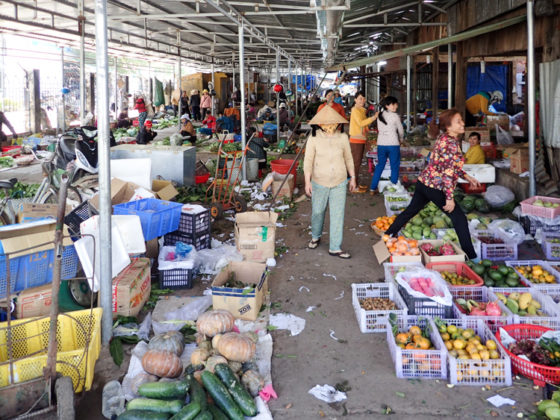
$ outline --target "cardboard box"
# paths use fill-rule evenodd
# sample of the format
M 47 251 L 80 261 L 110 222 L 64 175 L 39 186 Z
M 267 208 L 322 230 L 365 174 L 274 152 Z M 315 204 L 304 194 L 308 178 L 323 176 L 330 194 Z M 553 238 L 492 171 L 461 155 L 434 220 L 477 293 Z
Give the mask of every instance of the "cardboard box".
M 19 225 L 10 225 L 0 229 L 0 260 L 5 253 L 11 253 L 10 258 L 33 254 L 47 250 L 54 249 L 54 231 L 57 223 L 54 221 L 41 221 Z M 73 244 L 72 240 L 68 237 L 69 234 L 66 226 L 64 226 L 64 235 L 67 236 L 63 241 L 63 245 L 66 246 Z M 32 247 L 33 249 L 21 251 Z
M 272 193 L 274 197 L 278 191 L 277 199 L 285 197 L 291 199 L 294 189 L 295 183 L 293 174 L 289 174 L 287 179 L 281 189 L 279 189 L 285 176 L 284 175 L 276 177 L 274 177 L 272 184 Z
M 509 131 L 510 125 L 510 120 L 508 115 L 488 115 L 484 118 L 486 118 L 486 125 L 488 129 L 492 131 L 496 131 L 496 125 L 498 125 L 504 129 L 508 131 Z
M 231 262 L 217 275 L 212 283 L 212 301 L 213 309 L 224 309 L 230 311 L 235 318 L 253 321 L 257 319 L 259 313 L 262 305 L 265 299 L 265 295 L 268 291 L 268 272 L 265 264 L 244 261 L 242 262 Z M 254 288 L 248 291 L 248 289 L 223 287 L 230 277 L 231 273 L 234 273 L 235 279 L 249 285 L 254 285 Z
M 117 178 L 113 178 L 111 181 L 111 205 L 120 204 L 128 202 L 134 196 L 136 189 L 141 188 L 140 186 L 131 182 L 127 182 Z M 91 198 L 89 202 L 95 209 L 99 209 L 99 194 L 97 194 Z
M 237 250 L 244 256 L 246 260 L 256 262 L 264 262 L 269 258 L 273 258 L 275 251 L 275 233 L 278 214 L 273 212 L 263 212 L 255 211 L 253 212 L 245 212 L 236 214 L 235 231 L 235 237 Z
M 171 181 L 163 180 L 152 180 L 152 190 L 156 195 L 159 199 L 169 201 L 171 200 L 180 193 L 176 190 Z
M 16 302 L 16 313 L 18 319 L 49 315 L 52 302 L 52 284 L 48 284 L 23 290 L 18 296 Z
M 510 154 L 510 172 L 517 174 L 523 173 L 529 170 L 529 155 L 527 149 L 518 149 L 514 151 L 514 152 Z
M 38 219 L 50 217 L 56 219 L 57 216 L 58 206 L 57 204 L 44 204 L 26 203 L 22 203 L 20 210 L 18 214 L 18 219 L 19 223 L 24 223 L 32 221 Z M 71 206 L 66 206 L 65 215 L 67 215 L 71 210 Z
M 387 260 L 394 263 L 407 262 L 421 262 L 421 255 L 413 256 L 392 256 L 389 252 L 385 242 L 382 240 L 373 245 L 373 250 L 379 264 L 381 264 Z
M 455 255 L 437 256 L 428 256 L 420 247 L 420 252 L 422 256 L 422 260 L 425 265 L 429 263 L 442 262 L 464 262 L 466 258 L 466 255 L 462 249 L 454 242 L 450 242 L 454 249 L 456 253 Z M 425 243 L 429 243 L 436 247 L 443 245 L 447 241 L 439 240 L 422 240 L 418 242 L 418 247 Z
M 150 260 L 147 258 L 139 258 L 133 260 L 131 264 L 120 273 L 112 282 L 113 318 L 118 315 L 129 316 L 136 316 L 140 311 L 150 294 L 151 288 L 151 271 Z

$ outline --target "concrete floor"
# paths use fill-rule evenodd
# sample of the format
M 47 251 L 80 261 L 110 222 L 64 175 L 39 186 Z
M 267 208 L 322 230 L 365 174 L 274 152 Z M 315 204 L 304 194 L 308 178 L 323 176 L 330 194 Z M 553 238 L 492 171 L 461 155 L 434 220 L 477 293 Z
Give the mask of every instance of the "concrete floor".
M 292 338 L 285 330 L 272 331 L 274 346 L 272 365 L 273 385 L 280 398 L 271 401 L 269 405 L 275 419 L 295 420 L 320 418 L 335 419 L 375 419 L 384 417 L 387 410 L 397 419 L 465 418 L 469 419 L 500 418 L 515 418 L 520 411 L 527 416 L 536 411 L 534 403 L 542 398 L 542 389 L 534 389 L 531 381 L 524 379 L 514 379 L 513 387 L 484 389 L 480 386 L 448 388 L 446 380 L 409 380 L 396 378 L 395 371 L 384 334 L 361 334 L 352 306 L 351 284 L 359 282 L 378 282 L 384 280 L 384 271 L 373 255 L 372 246 L 379 239 L 369 228 L 370 221 L 385 213 L 382 198 L 350 193 L 347 199 L 343 248 L 352 254 L 352 260 L 343 260 L 328 255 L 328 233 L 323 236 L 323 241 L 317 250 L 307 250 L 311 209 L 310 200 L 299 204 L 296 214 L 283 223 L 287 226 L 277 229 L 277 239 L 290 248 L 279 260 L 269 282 L 273 312 L 291 313 L 306 320 L 305 330 L 299 335 Z M 101 392 L 104 384 L 113 379 L 122 379 L 128 367 L 128 356 L 120 369 L 114 365 L 108 351 L 105 347 L 96 365 L 93 389 L 78 398 L 76 419 L 101 419 Z M 317 384 L 336 384 L 347 380 L 349 388 L 347 401 L 343 404 L 330 405 L 314 398 L 307 391 Z M 498 393 L 516 401 L 516 406 L 494 407 L 485 399 Z M 178 291 L 178 295 L 198 295 L 209 285 L 197 281 L 193 289 Z M 231 232 L 234 226 L 230 221 L 223 220 L 214 224 L 213 232 Z M 334 341 L 330 336 L 331 329 L 343 342 Z M 31 172 L 25 168 L 17 176 L 26 177 Z M 305 312 L 309 306 L 317 306 L 312 312 Z M 301 286 L 306 286 L 310 291 L 299 291 Z M 324 231 L 328 231 L 328 215 Z M 131 347 L 127 346 L 125 351 L 129 354 Z M 343 291 L 345 296 L 337 300 Z

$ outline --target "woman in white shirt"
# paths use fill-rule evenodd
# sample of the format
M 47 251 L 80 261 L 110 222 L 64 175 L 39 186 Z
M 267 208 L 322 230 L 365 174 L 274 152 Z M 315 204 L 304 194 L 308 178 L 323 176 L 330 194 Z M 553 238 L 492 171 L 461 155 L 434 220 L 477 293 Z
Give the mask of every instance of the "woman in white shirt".
M 378 116 L 378 137 L 377 141 L 378 163 L 375 168 L 370 187 L 370 194 L 374 195 L 377 191 L 378 185 L 388 157 L 390 162 L 391 172 L 391 183 L 396 184 L 399 178 L 400 156 L 400 145 L 403 139 L 403 127 L 400 117 L 396 112 L 398 108 L 398 101 L 395 97 L 387 96 L 382 102 L 382 109 Z

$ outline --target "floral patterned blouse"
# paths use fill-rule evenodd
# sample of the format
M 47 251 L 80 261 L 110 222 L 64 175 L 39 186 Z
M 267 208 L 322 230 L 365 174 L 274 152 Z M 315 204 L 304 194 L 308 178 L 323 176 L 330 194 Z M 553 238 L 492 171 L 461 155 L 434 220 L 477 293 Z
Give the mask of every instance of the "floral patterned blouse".
M 465 159 L 461 150 L 459 140 L 445 133 L 439 136 L 430 157 L 430 161 L 428 165 L 419 176 L 418 180 L 428 187 L 441 190 L 445 193 L 446 199 L 449 200 L 453 198 L 453 193 L 459 178 L 463 178 L 466 174 L 463 170 L 463 166 Z

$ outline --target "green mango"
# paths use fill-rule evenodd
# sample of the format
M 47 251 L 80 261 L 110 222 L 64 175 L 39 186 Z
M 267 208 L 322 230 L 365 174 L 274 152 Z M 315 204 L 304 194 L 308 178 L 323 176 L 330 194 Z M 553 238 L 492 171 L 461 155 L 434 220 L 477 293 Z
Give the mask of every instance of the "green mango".
M 556 407 L 549 407 L 549 408 L 545 410 L 545 415 L 551 420 L 560 420 L 560 408 Z
M 507 308 L 515 314 L 518 314 L 519 312 L 519 306 L 517 302 L 515 300 L 508 298 L 506 302 L 506 304 Z
M 559 402 L 552 400 L 542 400 L 538 405 L 538 411 L 542 413 L 543 413 L 549 408 L 555 407 L 560 408 L 560 404 L 557 403 Z

